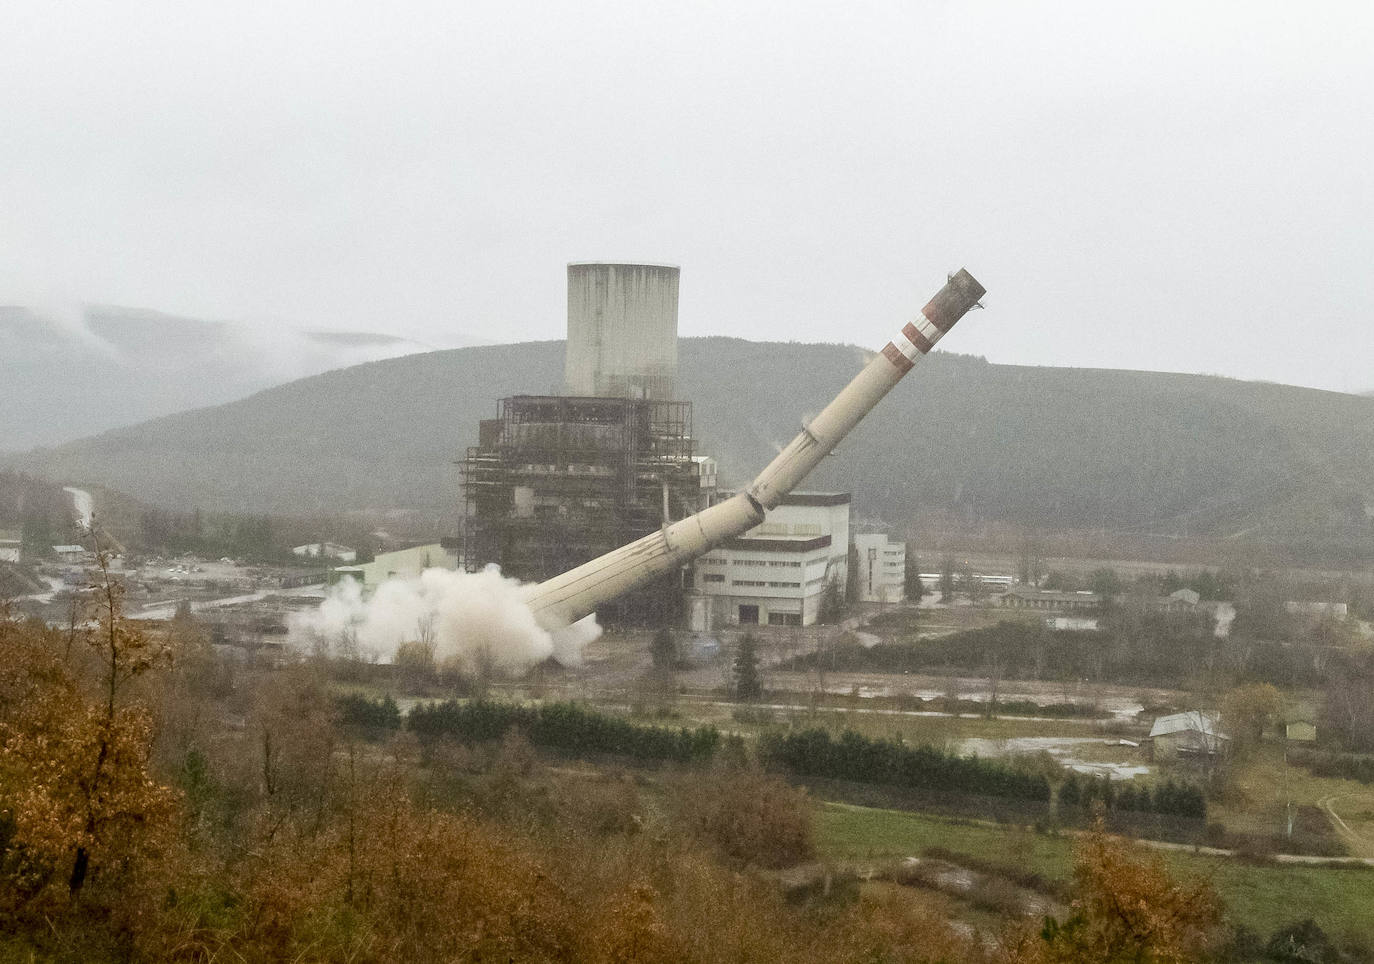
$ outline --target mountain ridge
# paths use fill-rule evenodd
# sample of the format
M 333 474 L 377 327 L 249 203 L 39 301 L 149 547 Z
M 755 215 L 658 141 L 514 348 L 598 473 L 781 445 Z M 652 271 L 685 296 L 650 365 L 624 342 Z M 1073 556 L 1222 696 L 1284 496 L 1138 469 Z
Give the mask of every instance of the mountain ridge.
M 807 482 L 808 487 L 852 489 L 856 515 L 896 526 L 921 515 L 1032 526 L 1374 544 L 1374 399 L 1336 392 L 1201 375 L 1121 370 L 997 365 L 975 357 L 935 352 L 871 414 Z M 556 391 L 563 377 L 561 340 L 443 350 L 364 364 L 288 382 L 226 405 L 181 413 L 9 460 L 20 467 L 73 482 L 89 481 L 140 493 L 169 505 L 231 511 L 282 512 L 410 509 L 456 517 L 460 498 L 456 462 L 503 395 Z M 855 346 L 758 342 L 717 336 L 681 339 L 679 393 L 693 404 L 701 451 L 719 458 L 723 482 L 742 484 L 848 381 L 871 353 Z

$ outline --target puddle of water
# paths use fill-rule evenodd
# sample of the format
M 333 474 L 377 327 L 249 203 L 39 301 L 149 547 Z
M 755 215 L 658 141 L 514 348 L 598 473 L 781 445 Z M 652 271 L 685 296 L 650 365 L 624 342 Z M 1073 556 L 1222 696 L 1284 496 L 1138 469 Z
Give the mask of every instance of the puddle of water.
M 1129 762 L 1085 760 L 1076 755 L 1076 747 L 1087 744 L 1103 745 L 1105 741 L 1097 737 L 1015 737 L 1002 740 L 979 738 L 968 738 L 957 742 L 957 752 L 985 757 L 1002 757 L 1047 752 L 1060 764 L 1076 772 L 1096 776 L 1104 775 L 1114 780 L 1126 780 L 1151 773 L 1151 767 L 1141 763 Z M 1122 748 L 1124 756 L 1129 748 Z

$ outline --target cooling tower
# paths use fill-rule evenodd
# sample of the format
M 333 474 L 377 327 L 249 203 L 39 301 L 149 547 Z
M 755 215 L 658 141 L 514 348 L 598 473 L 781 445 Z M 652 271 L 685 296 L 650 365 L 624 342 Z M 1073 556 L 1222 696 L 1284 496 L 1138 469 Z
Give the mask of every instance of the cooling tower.
M 572 395 L 673 400 L 677 365 L 677 340 L 679 268 L 671 265 L 583 262 L 568 264 L 568 321 L 565 372 L 566 391 Z

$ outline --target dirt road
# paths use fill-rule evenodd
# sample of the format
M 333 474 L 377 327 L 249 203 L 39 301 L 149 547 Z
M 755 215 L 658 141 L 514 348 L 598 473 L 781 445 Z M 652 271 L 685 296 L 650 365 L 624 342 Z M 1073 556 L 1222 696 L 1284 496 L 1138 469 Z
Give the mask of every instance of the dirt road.
M 1353 854 L 1359 857 L 1374 859 L 1374 842 L 1352 829 L 1335 810 L 1334 804 L 1341 799 L 1341 795 L 1331 795 L 1317 800 L 1318 806 L 1325 812 L 1333 828 Z

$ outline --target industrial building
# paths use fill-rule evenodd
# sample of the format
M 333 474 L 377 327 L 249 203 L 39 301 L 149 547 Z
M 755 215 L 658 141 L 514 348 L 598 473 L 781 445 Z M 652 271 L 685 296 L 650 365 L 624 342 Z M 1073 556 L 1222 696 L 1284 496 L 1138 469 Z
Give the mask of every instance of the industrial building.
M 792 493 L 781 500 L 764 522 L 702 556 L 695 565 L 694 598 L 689 601 L 689 628 L 700 631 L 726 625 L 808 626 L 818 621 L 828 590 L 842 599 L 846 588 L 850 493 Z
M 336 543 L 325 541 L 293 547 L 292 551 L 295 556 L 306 558 L 313 558 L 334 559 L 344 563 L 352 563 L 356 561 L 357 555 L 356 550 Z
M 1017 585 L 1013 587 L 1004 594 L 999 601 L 1000 606 L 1012 608 L 1024 608 L 1072 612 L 1072 611 L 1096 611 L 1101 608 L 1102 598 L 1098 594 L 1088 591 L 1064 591 L 1041 589 L 1030 586 Z
M 853 538 L 856 571 L 848 575 L 855 581 L 855 597 L 858 601 L 883 604 L 903 602 L 906 597 L 905 590 L 906 548 L 904 542 L 892 542 L 884 533 L 857 533 Z
M 338 567 L 332 570 L 334 580 L 345 577 L 356 579 L 368 587 L 374 587 L 389 579 L 406 579 L 418 577 L 425 569 L 434 568 L 455 569 L 459 568 L 459 559 L 452 548 L 441 543 L 429 543 L 384 553 L 377 553 L 372 562 Z
M 498 400 L 496 416 L 480 423 L 478 444 L 468 450 L 462 464 L 465 505 L 463 553 L 466 568 L 473 572 L 495 562 L 508 575 L 527 581 L 543 581 L 710 505 L 715 489 L 715 462 L 695 452 L 691 403 L 672 398 L 676 381 L 678 269 L 671 266 L 599 263 L 568 265 L 568 337 L 565 368 L 567 395 L 518 395 Z M 659 622 L 676 614 L 681 592 L 680 579 L 671 575 L 602 613 L 613 619 Z

